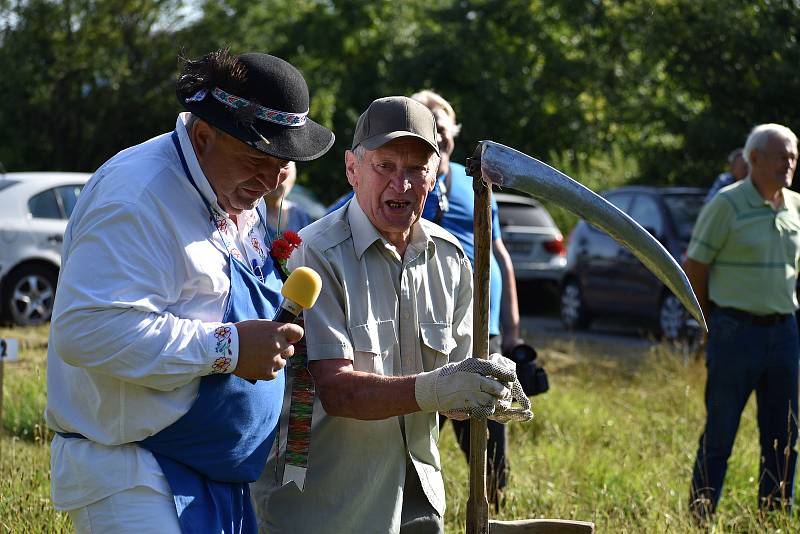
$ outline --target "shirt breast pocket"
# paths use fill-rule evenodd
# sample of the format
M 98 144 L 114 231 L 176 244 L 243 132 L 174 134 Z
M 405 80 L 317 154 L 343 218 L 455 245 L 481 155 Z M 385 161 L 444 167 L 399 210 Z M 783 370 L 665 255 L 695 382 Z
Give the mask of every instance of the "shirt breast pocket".
M 349 327 L 354 350 L 353 363 L 353 370 L 391 376 L 393 372 L 392 360 L 393 350 L 397 343 L 397 337 L 393 320 L 388 320 L 358 325 Z
M 420 323 L 420 333 L 422 344 L 422 359 L 424 371 L 428 371 L 444 366 L 448 361 L 449 355 L 455 346 L 455 341 L 452 334 L 452 325 L 444 323 Z
M 798 259 L 800 256 L 800 221 L 783 213 L 777 217 L 776 225 L 785 239 L 782 240 L 785 252 L 785 258 L 787 262 L 797 268 Z

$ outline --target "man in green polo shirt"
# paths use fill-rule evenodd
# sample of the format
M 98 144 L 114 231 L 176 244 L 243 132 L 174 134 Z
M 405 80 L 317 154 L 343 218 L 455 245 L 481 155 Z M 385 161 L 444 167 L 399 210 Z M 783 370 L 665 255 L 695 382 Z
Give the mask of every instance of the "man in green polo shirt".
M 750 176 L 719 193 L 701 210 L 688 250 L 685 270 L 709 322 L 709 334 L 707 346 L 706 425 L 700 440 L 693 472 L 690 497 L 690 511 L 700 520 L 708 518 L 716 508 L 742 411 L 752 391 L 756 391 L 761 450 L 759 486 L 759 505 L 764 509 L 789 508 L 792 502 L 796 457 L 798 390 L 798 330 L 793 314 L 798 307 L 795 291 L 800 250 L 800 195 L 789 190 L 797 163 L 797 136 L 786 127 L 775 124 L 762 124 L 751 130 L 743 153 L 750 166 Z

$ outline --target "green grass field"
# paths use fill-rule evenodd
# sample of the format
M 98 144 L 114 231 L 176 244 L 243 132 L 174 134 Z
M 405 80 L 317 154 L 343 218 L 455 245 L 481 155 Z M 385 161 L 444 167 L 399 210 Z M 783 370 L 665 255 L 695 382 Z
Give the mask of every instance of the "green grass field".
M 704 367 L 701 361 L 688 361 L 664 347 L 657 347 L 644 354 L 607 354 L 597 349 L 561 342 L 538 348 L 550 376 L 551 391 L 534 399 L 535 420 L 527 424 L 511 424 L 510 437 L 511 478 L 505 496 L 505 507 L 496 519 L 561 518 L 595 521 L 599 533 L 698 533 L 687 517 L 686 504 L 691 465 L 704 416 L 702 401 Z M 2 455 L 0 462 L 0 532 L 29 533 L 71 532 L 71 524 L 66 516 L 53 510 L 49 501 L 49 433 L 43 428 L 42 413 L 45 401 L 45 359 L 47 332 L 45 328 L 19 330 L 0 329 L 0 336 L 20 339 L 20 361 L 5 365 Z M 752 400 L 745 412 L 726 481 L 725 493 L 711 533 L 800 533 L 800 520 L 781 514 L 760 517 L 756 507 L 758 451 L 754 404 Z M 447 532 L 464 532 L 469 471 L 448 424 L 441 441 L 448 499 Z

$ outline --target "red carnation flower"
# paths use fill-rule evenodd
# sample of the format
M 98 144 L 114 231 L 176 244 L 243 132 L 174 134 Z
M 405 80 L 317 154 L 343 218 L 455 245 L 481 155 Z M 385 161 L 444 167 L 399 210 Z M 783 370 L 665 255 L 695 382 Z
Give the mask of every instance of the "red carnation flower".
M 294 248 L 298 247 L 302 243 L 302 239 L 300 237 L 296 232 L 289 230 L 285 230 L 283 233 L 283 238 Z
M 277 239 L 272 242 L 271 255 L 274 258 L 278 260 L 287 260 L 291 254 L 293 248 L 287 240 L 283 239 Z

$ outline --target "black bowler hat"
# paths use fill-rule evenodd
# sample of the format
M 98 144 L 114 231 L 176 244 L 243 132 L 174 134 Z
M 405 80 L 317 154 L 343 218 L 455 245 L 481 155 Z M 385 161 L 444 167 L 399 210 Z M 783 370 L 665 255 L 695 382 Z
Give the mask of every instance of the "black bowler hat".
M 177 84 L 177 96 L 182 105 L 191 113 L 262 152 L 285 160 L 306 161 L 316 159 L 329 150 L 334 141 L 334 133 L 308 118 L 309 104 L 308 87 L 301 73 L 292 65 L 278 57 L 261 53 L 250 53 L 231 57 L 226 50 L 220 50 L 195 61 L 189 61 Z

